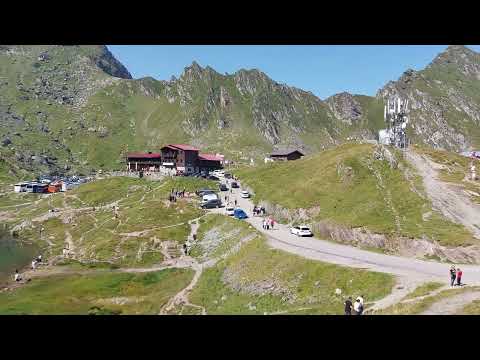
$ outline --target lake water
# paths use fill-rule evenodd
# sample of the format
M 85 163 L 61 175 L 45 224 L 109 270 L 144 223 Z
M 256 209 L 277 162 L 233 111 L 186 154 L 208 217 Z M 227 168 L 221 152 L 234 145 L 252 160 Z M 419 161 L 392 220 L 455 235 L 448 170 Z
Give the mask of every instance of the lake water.
M 20 272 L 27 266 L 29 265 L 32 260 L 37 254 L 38 249 L 35 246 L 22 243 L 16 239 L 15 239 L 7 232 L 2 232 L 0 229 L 0 286 L 4 285 L 7 280 L 12 279 L 16 268 Z

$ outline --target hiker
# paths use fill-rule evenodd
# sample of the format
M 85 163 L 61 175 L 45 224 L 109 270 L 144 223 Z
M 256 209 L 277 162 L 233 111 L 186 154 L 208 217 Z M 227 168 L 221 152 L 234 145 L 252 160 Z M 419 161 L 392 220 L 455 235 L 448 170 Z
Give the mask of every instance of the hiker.
M 363 307 L 361 303 L 359 298 L 357 298 L 355 302 L 354 307 L 355 315 L 362 315 L 363 309 Z
M 463 273 L 460 269 L 461 268 L 457 268 L 456 276 L 457 282 L 457 286 L 461 286 L 461 280 Z
M 451 285 L 452 286 L 456 285 L 455 284 L 456 276 L 457 278 L 456 272 L 455 265 L 451 265 L 450 271 Z
M 260 210 L 261 210 L 263 217 L 265 214 L 265 207 L 262 206 Z
M 42 260 L 42 255 L 39 255 L 36 260 L 39 264 Z
M 182 197 L 186 196 L 185 195 L 186 188 L 184 188 L 182 192 Z
M 31 269 L 34 270 L 35 270 L 36 266 L 36 260 L 33 260 L 31 264 Z
M 362 314 L 363 313 L 364 301 L 364 296 L 362 295 L 356 298 L 360 301 L 360 302 L 362 310 Z
M 265 220 L 266 219 L 262 220 L 262 227 L 265 231 Z
M 270 225 L 268 220 L 266 220 L 265 224 L 265 228 L 266 230 L 270 230 Z
M 353 305 L 352 303 L 352 299 L 350 296 L 345 302 L 345 315 L 352 315 L 352 309 Z
M 21 279 L 20 275 L 18 271 L 18 269 L 16 269 L 15 272 L 14 278 L 16 282 L 22 281 L 21 280 Z
M 235 199 L 234 202 L 235 206 L 237 206 L 237 199 Z
M 196 234 L 193 234 L 192 236 L 194 241 L 196 241 L 197 237 Z
M 270 219 L 270 225 L 272 230 L 273 230 L 274 224 L 275 223 L 274 219 Z
M 184 254 L 187 255 L 187 246 L 188 245 L 184 244 L 183 245 Z

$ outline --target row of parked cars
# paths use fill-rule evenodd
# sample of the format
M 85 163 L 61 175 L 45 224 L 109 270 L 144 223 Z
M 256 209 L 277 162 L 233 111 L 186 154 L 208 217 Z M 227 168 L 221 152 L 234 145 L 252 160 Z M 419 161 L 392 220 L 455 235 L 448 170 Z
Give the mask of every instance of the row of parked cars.
M 14 192 L 21 193 L 21 192 L 34 193 L 49 193 L 64 192 L 72 189 L 82 184 L 87 182 L 92 179 L 85 177 L 80 177 L 76 176 L 68 177 L 51 177 L 42 176 L 33 181 L 27 182 L 21 182 L 14 185 Z

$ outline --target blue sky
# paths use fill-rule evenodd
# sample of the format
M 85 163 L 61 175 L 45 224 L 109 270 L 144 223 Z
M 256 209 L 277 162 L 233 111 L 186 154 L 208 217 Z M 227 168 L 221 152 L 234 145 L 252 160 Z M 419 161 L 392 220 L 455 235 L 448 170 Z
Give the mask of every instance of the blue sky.
M 334 94 L 344 91 L 356 94 L 372 95 L 389 80 L 395 80 L 408 68 L 420 70 L 430 63 L 433 58 L 447 47 L 439 45 L 404 45 L 400 46 L 368 45 L 319 45 L 303 46 L 287 45 L 283 46 L 263 45 L 248 46 L 241 45 L 110 45 L 108 47 L 115 57 L 125 65 L 134 78 L 149 76 L 161 80 L 168 80 L 172 75 L 179 76 L 186 66 L 190 65 L 194 60 L 202 66 L 210 66 L 220 73 L 233 73 L 242 68 L 248 69 L 256 68 L 264 72 L 275 81 L 310 91 L 322 99 Z M 480 51 L 480 45 L 468 46 L 475 51 Z

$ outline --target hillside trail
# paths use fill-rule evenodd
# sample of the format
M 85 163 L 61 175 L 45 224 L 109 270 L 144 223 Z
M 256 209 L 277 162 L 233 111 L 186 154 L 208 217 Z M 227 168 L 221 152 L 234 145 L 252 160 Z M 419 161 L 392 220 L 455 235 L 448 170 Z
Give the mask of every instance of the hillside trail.
M 476 300 L 480 300 L 480 291 L 470 291 L 463 293 L 443 299 L 434 303 L 426 310 L 419 315 L 452 315 L 456 314 L 462 310 L 465 306 Z
M 423 283 L 435 281 L 449 284 L 449 264 L 441 263 L 435 261 L 389 255 L 360 249 L 355 247 L 313 237 L 308 238 L 298 237 L 290 233 L 288 225 L 276 223 L 273 230 L 263 230 L 262 225 L 263 216 L 253 216 L 252 212 L 254 204 L 250 198 L 240 198 L 240 189 L 233 189 L 231 196 L 232 200 L 236 199 L 238 206 L 244 210 L 249 216 L 245 221 L 251 224 L 256 230 L 265 235 L 269 246 L 307 259 L 320 261 L 339 265 L 354 268 L 390 274 L 396 276 L 397 284 L 388 296 L 373 303 L 371 308 L 376 309 L 387 307 L 399 301 L 408 293 Z M 480 266 L 474 265 L 462 265 L 465 279 L 471 285 L 480 285 Z M 210 212 L 225 214 L 225 209 L 214 209 Z
M 428 158 L 417 153 L 413 149 L 408 149 L 405 153 L 405 157 L 417 170 L 422 177 L 426 193 L 431 202 L 434 209 L 440 212 L 451 221 L 464 226 L 471 231 L 475 238 L 480 239 L 480 205 L 471 202 L 469 198 L 458 188 L 439 179 L 438 171 L 442 167 Z
M 207 314 L 205 307 L 190 303 L 188 295 L 191 291 L 196 285 L 203 272 L 204 266 L 197 261 L 196 259 L 186 255 L 184 255 L 178 259 L 169 260 L 175 262 L 180 261 L 184 258 L 188 257 L 188 259 L 192 262 L 189 267 L 195 271 L 194 275 L 190 283 L 183 289 L 171 298 L 164 307 L 160 311 L 159 315 L 163 315 L 167 314 L 172 311 L 175 307 L 180 305 L 184 306 L 188 306 L 200 309 L 203 316 Z M 189 221 L 190 227 L 190 232 L 187 239 L 188 242 L 193 242 L 194 234 L 196 234 L 198 230 L 199 226 L 199 218 Z

